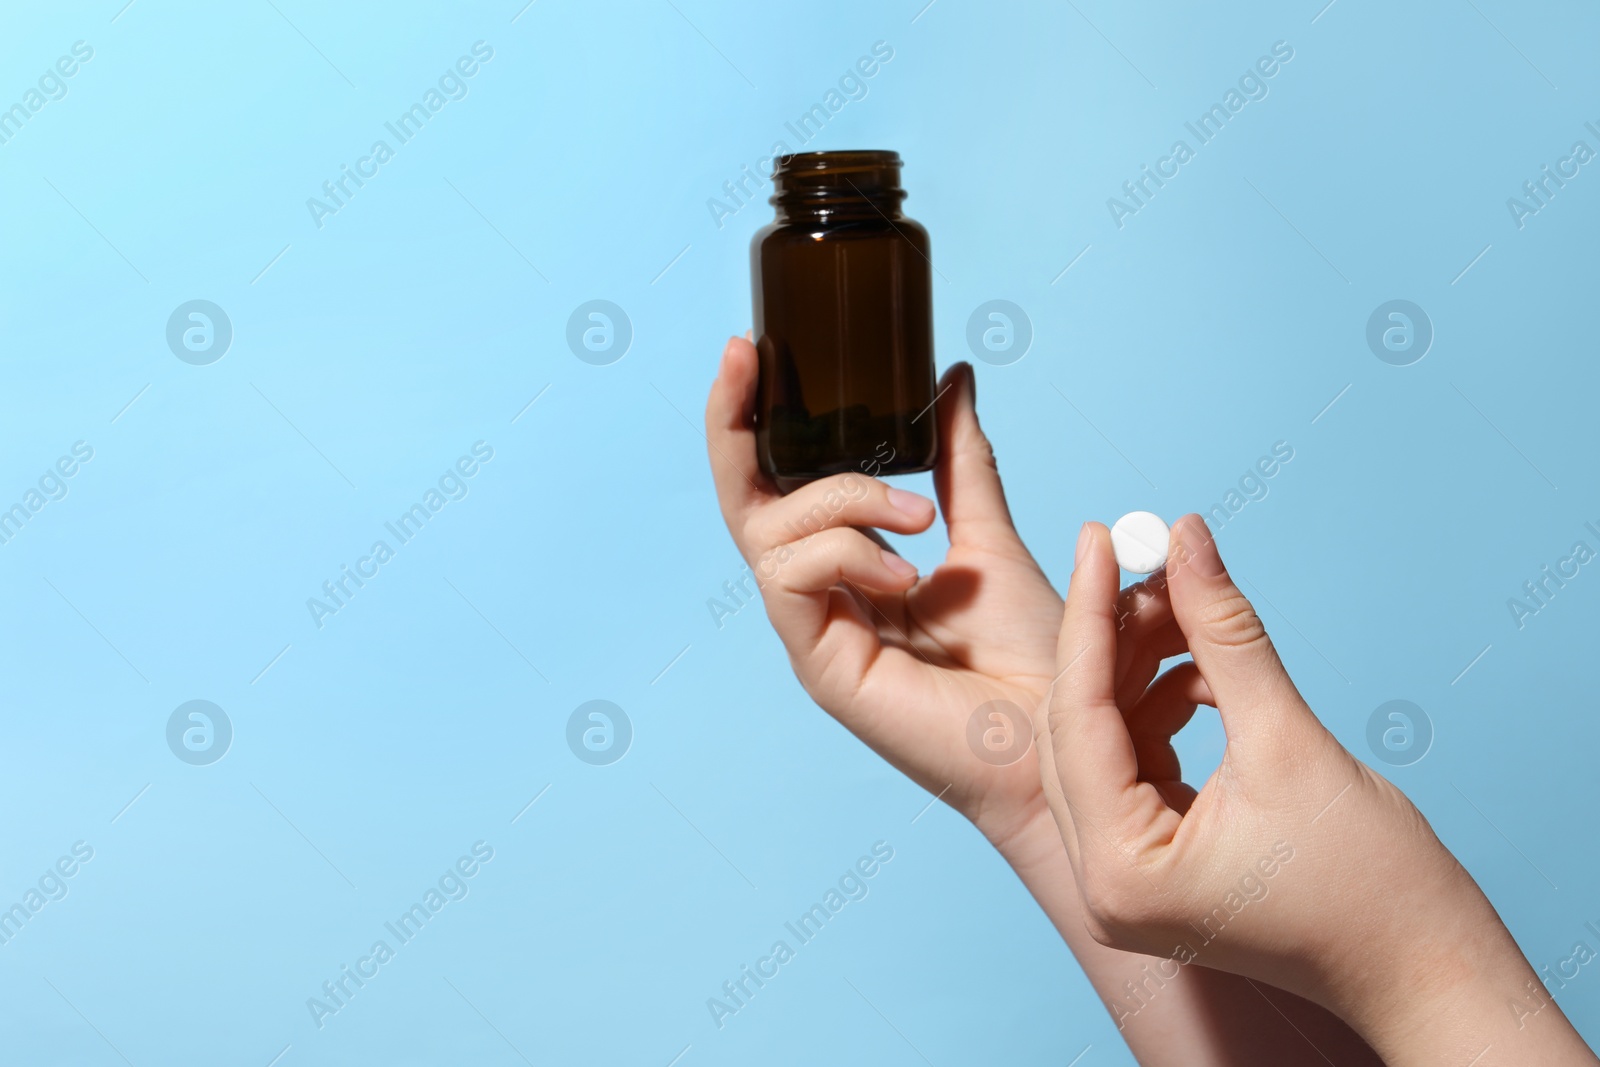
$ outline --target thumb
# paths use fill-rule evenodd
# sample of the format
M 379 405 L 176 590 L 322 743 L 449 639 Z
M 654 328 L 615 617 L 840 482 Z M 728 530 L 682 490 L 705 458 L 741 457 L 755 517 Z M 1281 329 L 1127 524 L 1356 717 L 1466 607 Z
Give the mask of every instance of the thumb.
M 975 405 L 975 377 L 971 364 L 959 363 L 951 367 L 941 379 L 936 400 L 939 443 L 934 479 L 935 487 L 951 544 L 1025 549 L 1015 529 L 1004 494 L 993 448 L 980 426 Z
M 1182 517 L 1173 527 L 1167 574 L 1173 614 L 1199 670 L 1214 697 L 1230 742 L 1251 734 L 1273 734 L 1291 722 L 1315 719 L 1284 667 L 1255 609 L 1229 576 L 1208 528 L 1197 514 Z

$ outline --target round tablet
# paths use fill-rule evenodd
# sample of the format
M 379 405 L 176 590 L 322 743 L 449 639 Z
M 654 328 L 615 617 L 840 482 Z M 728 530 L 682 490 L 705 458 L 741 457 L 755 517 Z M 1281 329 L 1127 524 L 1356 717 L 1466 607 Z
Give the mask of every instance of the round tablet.
M 1137 574 L 1149 574 L 1161 569 L 1167 561 L 1170 532 L 1167 524 L 1157 515 L 1144 511 L 1135 511 L 1120 518 L 1111 529 L 1111 538 L 1116 560 L 1122 569 Z

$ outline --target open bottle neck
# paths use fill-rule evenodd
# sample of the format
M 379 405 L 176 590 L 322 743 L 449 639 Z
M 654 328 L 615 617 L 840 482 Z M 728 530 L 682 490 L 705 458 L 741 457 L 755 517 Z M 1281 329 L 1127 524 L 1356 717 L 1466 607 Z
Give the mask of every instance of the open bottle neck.
M 884 151 L 806 152 L 778 158 L 774 167 L 772 203 L 779 223 L 844 221 L 862 219 L 900 220 L 904 217 L 900 208 L 906 194 L 900 185 L 901 162 L 897 153 Z

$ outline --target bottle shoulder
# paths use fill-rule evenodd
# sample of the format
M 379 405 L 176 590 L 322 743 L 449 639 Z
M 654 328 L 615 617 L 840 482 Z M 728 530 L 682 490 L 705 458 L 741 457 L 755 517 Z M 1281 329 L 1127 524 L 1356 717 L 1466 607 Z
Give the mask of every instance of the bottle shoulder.
M 927 230 L 914 219 L 902 216 L 891 220 L 883 217 L 839 219 L 822 222 L 811 220 L 774 221 L 767 224 L 753 234 L 751 241 L 752 252 L 766 245 L 873 239 L 888 236 L 908 237 L 920 244 L 926 245 L 928 238 Z

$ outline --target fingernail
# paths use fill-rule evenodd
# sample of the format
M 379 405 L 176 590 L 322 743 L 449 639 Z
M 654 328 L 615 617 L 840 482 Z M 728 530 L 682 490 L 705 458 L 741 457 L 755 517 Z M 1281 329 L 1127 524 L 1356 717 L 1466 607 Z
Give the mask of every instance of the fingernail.
M 970 404 L 975 410 L 976 402 L 976 380 L 975 371 L 970 363 L 964 363 L 967 388 L 967 396 Z
M 1082 525 L 1075 552 L 1075 565 L 1081 565 L 1088 550 L 1090 542 L 1090 526 L 1087 522 Z
M 1201 576 L 1213 579 L 1223 576 L 1226 571 L 1213 538 L 1201 519 L 1189 515 L 1183 521 L 1183 540 L 1188 556 L 1188 561 Z
M 896 554 L 887 550 L 880 549 L 885 565 L 897 578 L 913 578 L 917 576 L 917 568 L 912 564 Z
M 887 496 L 888 501 L 894 508 L 911 517 L 919 519 L 926 517 L 933 504 L 929 499 L 917 494 L 896 488 L 890 487 Z

